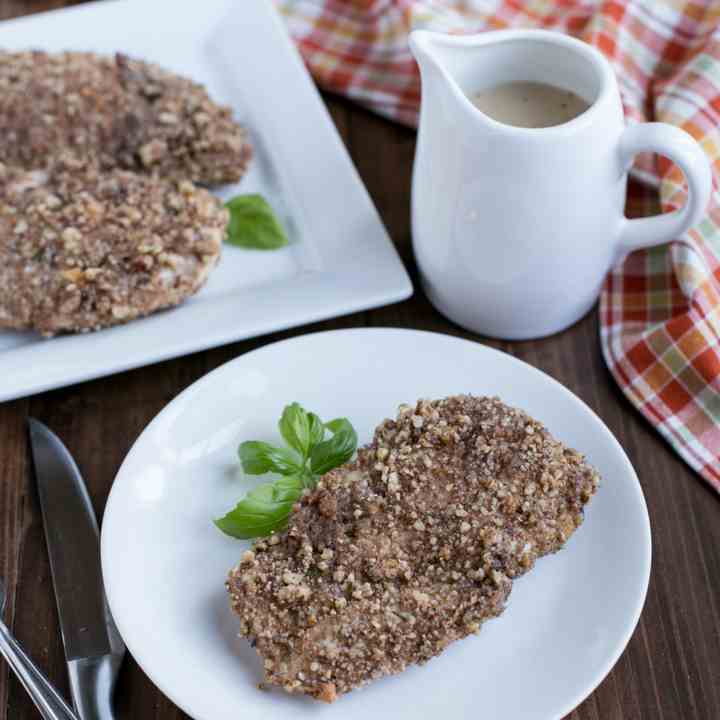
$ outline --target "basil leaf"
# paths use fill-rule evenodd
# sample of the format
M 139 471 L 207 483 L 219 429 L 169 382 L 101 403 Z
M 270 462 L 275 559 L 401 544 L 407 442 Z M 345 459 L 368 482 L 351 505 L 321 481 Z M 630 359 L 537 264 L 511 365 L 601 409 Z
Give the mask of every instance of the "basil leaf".
M 317 414 L 308 412 L 295 402 L 285 407 L 278 425 L 281 434 L 289 447 L 278 448 L 266 442 L 254 441 L 243 442 L 238 450 L 243 469 L 247 473 L 256 475 L 274 472 L 282 476 L 273 482 L 260 485 L 249 492 L 234 509 L 214 521 L 221 531 L 234 537 L 244 539 L 265 536 L 276 530 L 283 528 L 292 509 L 304 490 L 315 488 L 319 476 L 350 459 L 357 448 L 357 435 L 347 418 L 336 418 L 325 425 Z M 328 430 L 332 436 L 325 440 Z
M 214 521 L 217 527 L 226 534 L 239 539 L 247 539 L 269 535 L 270 533 L 283 527 L 294 504 L 301 496 L 304 482 L 297 476 L 279 478 L 275 483 L 262 484 L 251 490 L 235 508 L 224 516 Z
M 306 411 L 296 402 L 285 407 L 278 425 L 281 435 L 288 445 L 300 453 L 303 459 L 307 458 L 310 445 L 310 420 Z
M 292 452 L 284 448 L 276 448 L 268 443 L 257 441 L 248 441 L 241 444 L 238 451 L 243 469 L 247 474 L 257 475 L 274 472 L 284 475 L 293 475 L 302 471 L 302 466 Z
M 343 429 L 355 431 L 354 430 L 352 425 L 347 418 L 337 418 L 332 420 L 325 424 L 325 426 L 330 432 L 334 434 Z
M 318 480 L 318 476 L 312 473 L 311 469 L 306 467 L 300 475 L 300 478 L 304 484 L 304 487 L 310 489 L 314 488 Z
M 317 475 L 322 475 L 332 469 L 348 461 L 354 453 L 357 447 L 357 436 L 355 430 L 347 419 L 342 417 L 325 424 L 333 434 L 331 438 L 314 446 L 310 456 L 310 466 L 313 473 Z
M 225 204 L 230 212 L 230 218 L 227 234 L 227 240 L 230 244 L 240 247 L 265 250 L 277 249 L 288 245 L 288 239 L 284 230 L 267 201 L 259 194 L 238 195 Z
M 299 498 L 304 488 L 304 481 L 302 475 L 292 475 L 279 478 L 273 483 L 273 500 L 276 502 L 290 502 L 295 503 Z
M 319 416 L 314 413 L 308 413 L 308 416 L 310 428 L 310 448 L 323 440 L 325 435 L 325 428 Z

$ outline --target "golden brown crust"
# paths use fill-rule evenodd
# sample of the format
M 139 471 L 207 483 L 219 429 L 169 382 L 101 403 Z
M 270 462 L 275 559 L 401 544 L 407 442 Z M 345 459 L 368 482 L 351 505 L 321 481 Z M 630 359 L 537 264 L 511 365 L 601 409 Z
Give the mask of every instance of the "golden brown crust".
M 251 150 L 247 132 L 232 119 L 231 110 L 213 102 L 202 86 L 150 63 L 135 60 L 121 54 L 110 58 L 81 52 L 49 53 L 38 51 L 0 52 L 0 162 L 29 170 L 45 168 L 48 159 L 69 150 L 104 169 L 123 169 L 209 185 L 236 182 L 242 177 L 250 160 Z
M 335 685 L 332 683 L 324 683 L 320 685 L 320 690 L 317 698 L 323 702 L 332 703 L 337 699 L 337 695 Z
M 118 324 L 177 304 L 201 288 L 218 259 L 228 220 L 228 213 L 217 198 L 187 181 L 170 182 L 119 170 L 101 172 L 66 155 L 48 169 L 28 172 L 0 165 L 0 327 L 38 330 L 46 335 L 71 331 L 87 331 Z
M 514 578 L 531 568 L 538 556 L 559 550 L 582 520 L 583 507 L 597 488 L 598 476 L 579 454 L 553 439 L 541 424 L 496 399 L 459 396 L 400 408 L 397 419 L 384 421 L 377 429 L 372 443 L 359 451 L 357 461 L 327 474 L 297 505 L 285 532 L 257 542 L 230 574 L 228 585 L 232 606 L 240 618 L 240 633 L 253 641 L 264 662 L 266 682 L 325 700 L 439 654 L 452 642 L 478 631 L 483 621 L 501 614 Z

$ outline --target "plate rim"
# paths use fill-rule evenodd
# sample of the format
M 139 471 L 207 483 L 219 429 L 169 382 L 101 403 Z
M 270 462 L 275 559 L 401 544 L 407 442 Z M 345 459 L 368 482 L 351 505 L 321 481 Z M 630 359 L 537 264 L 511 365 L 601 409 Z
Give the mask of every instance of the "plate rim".
M 641 590 L 635 598 L 635 607 L 626 620 L 623 632 L 613 652 L 608 655 L 608 659 L 587 682 L 585 686 L 566 702 L 550 720 L 561 720 L 575 709 L 592 694 L 613 669 L 628 645 L 638 625 L 647 597 L 652 567 L 652 535 L 647 502 L 637 474 L 624 449 L 599 415 L 578 396 L 553 377 L 536 367 L 510 354 L 473 340 L 449 334 L 430 331 L 384 326 L 380 327 L 349 328 L 321 331 L 303 334 L 269 343 L 233 358 L 210 371 L 193 382 L 161 409 L 145 427 L 133 443 L 116 474 L 109 493 L 102 519 L 101 536 L 101 565 L 106 588 L 111 584 L 106 580 L 110 552 L 108 536 L 105 530 L 105 519 L 113 507 L 113 499 L 118 481 L 144 435 L 178 402 L 187 394 L 198 391 L 198 386 L 210 382 L 213 376 L 249 356 L 253 356 L 292 343 L 329 335 L 397 334 L 429 336 L 472 346 L 481 352 L 502 356 L 503 360 L 515 366 L 524 366 L 576 403 L 593 418 L 619 454 L 629 474 L 630 484 L 639 503 L 643 544 L 643 574 L 639 578 Z M 183 711 L 196 720 L 212 720 L 194 714 L 190 704 L 179 700 L 174 690 L 170 688 L 143 664 L 123 631 L 123 621 L 115 617 L 115 621 L 128 649 L 141 669 L 158 689 Z M 108 604 L 113 611 L 113 599 L 108 592 Z

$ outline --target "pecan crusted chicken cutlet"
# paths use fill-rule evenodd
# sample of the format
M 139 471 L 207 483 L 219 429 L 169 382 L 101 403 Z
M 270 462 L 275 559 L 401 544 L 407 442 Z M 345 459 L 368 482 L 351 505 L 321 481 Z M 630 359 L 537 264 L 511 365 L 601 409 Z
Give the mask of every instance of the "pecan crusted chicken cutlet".
M 257 541 L 231 573 L 227 584 L 233 609 L 240 617 L 240 634 L 252 640 L 264 662 L 266 682 L 327 701 L 382 676 L 401 672 L 411 663 L 423 663 L 444 650 L 452 642 L 478 631 L 483 621 L 501 614 L 514 578 L 529 570 L 540 556 L 559 550 L 582 521 L 583 508 L 597 488 L 598 476 L 579 453 L 556 441 L 539 422 L 493 398 L 459 396 L 400 408 L 397 420 L 386 420 L 377 428 L 372 443 L 359 451 L 357 461 L 329 472 L 295 507 L 285 532 Z
M 86 331 L 120 323 L 177 304 L 200 288 L 218 259 L 229 215 L 218 199 L 188 181 L 170 182 L 119 170 L 101 172 L 67 157 L 57 160 L 51 169 L 26 172 L 0 164 L 0 327 L 20 329 L 33 328 L 48 336 L 61 331 Z
M 154 64 L 131 59 L 121 53 L 111 58 L 80 52 L 49 53 L 38 51 L 0 52 L 0 162 L 30 170 L 44 167 L 48 158 L 68 150 L 81 154 L 102 169 L 124 169 L 159 175 L 167 179 L 184 180 L 210 185 L 239 181 L 251 158 L 251 148 L 246 131 L 232 119 L 231 110 L 213 102 L 201 85 L 166 71 Z

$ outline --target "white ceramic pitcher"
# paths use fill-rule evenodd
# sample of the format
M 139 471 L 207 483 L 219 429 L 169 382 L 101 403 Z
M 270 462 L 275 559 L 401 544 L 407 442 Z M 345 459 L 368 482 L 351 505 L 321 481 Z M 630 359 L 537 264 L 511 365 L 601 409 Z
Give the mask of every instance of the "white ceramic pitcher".
M 409 43 L 421 69 L 422 103 L 413 178 L 412 211 L 413 245 L 426 293 L 438 310 L 459 324 L 480 334 L 511 339 L 541 337 L 569 327 L 593 306 L 609 268 L 632 250 L 665 243 L 680 236 L 703 216 L 711 190 L 710 161 L 690 135 L 662 122 L 625 126 L 620 97 L 613 71 L 603 55 L 588 44 L 559 33 L 537 30 L 509 30 L 470 36 L 452 36 L 424 31 L 412 32 Z M 574 92 L 591 104 L 588 110 L 565 124 L 544 128 L 520 128 L 495 121 L 476 108 L 467 96 L 497 85 L 518 81 L 546 83 Z M 689 198 L 683 209 L 652 218 L 627 220 L 624 215 L 627 172 L 636 153 L 649 150 L 670 157 L 683 170 L 689 185 Z

